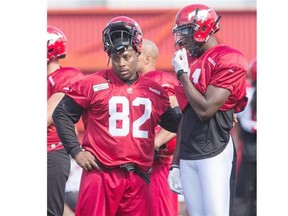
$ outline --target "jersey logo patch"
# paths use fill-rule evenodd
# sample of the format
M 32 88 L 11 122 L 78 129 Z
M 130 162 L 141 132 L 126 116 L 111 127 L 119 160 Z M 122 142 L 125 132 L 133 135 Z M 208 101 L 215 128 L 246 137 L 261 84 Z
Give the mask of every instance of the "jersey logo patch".
M 102 84 L 93 85 L 93 89 L 95 92 L 98 91 L 106 89 L 110 88 L 109 87 L 108 83 L 100 83 Z
M 159 95 L 161 95 L 160 91 L 157 90 L 151 87 L 149 87 L 149 90 Z
M 127 91 L 128 94 L 132 94 L 133 93 L 133 89 L 132 88 L 128 88 Z

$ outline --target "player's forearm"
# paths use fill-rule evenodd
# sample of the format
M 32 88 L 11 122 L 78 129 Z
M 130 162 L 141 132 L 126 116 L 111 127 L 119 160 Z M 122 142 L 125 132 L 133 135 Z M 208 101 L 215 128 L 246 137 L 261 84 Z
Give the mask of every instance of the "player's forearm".
M 213 117 L 215 114 L 222 106 L 228 98 L 230 94 L 230 92 L 228 89 L 217 87 L 209 84 L 204 95 L 196 89 L 187 76 L 181 76 L 181 82 L 183 86 L 185 93 L 186 96 L 191 106 L 199 118 L 200 120 L 204 121 L 209 119 Z
M 176 144 L 173 156 L 172 164 L 174 164 L 179 165 L 180 163 L 180 156 L 179 158 L 180 150 L 180 142 L 181 138 L 182 122 L 183 122 L 182 119 L 181 120 L 178 127 L 177 134 Z
M 191 82 L 186 74 L 180 76 L 180 80 L 183 86 L 185 94 L 188 100 L 190 105 L 194 110 L 200 119 L 202 118 L 207 109 L 206 110 L 207 106 L 208 108 L 206 98 L 195 88 Z
M 176 136 L 176 133 L 173 133 L 166 130 L 162 128 L 161 128 L 157 134 L 154 141 L 155 147 L 155 149 L 157 149 L 161 146 L 169 141 Z
M 52 115 L 56 107 L 61 100 L 64 96 L 65 94 L 62 92 L 58 92 L 56 93 L 55 93 L 48 99 L 47 104 L 47 127 L 48 127 L 53 124 L 53 122 Z

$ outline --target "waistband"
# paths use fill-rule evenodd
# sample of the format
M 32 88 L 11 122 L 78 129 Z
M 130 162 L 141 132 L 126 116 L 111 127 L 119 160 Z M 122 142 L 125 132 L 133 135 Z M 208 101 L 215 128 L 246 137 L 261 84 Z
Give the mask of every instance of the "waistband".
M 134 172 L 140 176 L 147 184 L 150 184 L 150 175 L 152 171 L 152 167 L 151 167 L 146 171 L 144 171 L 138 168 L 136 164 L 134 163 L 121 164 L 121 165 L 113 167 L 107 167 L 102 164 L 102 163 L 97 160 L 96 161 L 96 162 L 102 170 L 106 171 L 110 171 L 115 169 L 120 168 L 129 172 Z

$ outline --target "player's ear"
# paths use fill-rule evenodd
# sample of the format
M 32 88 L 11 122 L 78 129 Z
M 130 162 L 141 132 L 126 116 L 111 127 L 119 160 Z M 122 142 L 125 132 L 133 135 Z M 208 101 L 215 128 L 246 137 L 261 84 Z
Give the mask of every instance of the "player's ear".
M 146 59 L 145 63 L 148 64 L 152 61 L 150 60 L 152 60 L 150 55 L 146 55 L 145 59 Z
M 139 62 L 139 57 L 141 53 L 142 52 L 136 52 L 137 62 Z

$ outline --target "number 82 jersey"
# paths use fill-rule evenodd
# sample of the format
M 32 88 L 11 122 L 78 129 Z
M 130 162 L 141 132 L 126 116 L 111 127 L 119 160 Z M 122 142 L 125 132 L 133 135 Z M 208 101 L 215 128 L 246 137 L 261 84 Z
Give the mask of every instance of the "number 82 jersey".
M 154 147 L 155 127 L 159 124 L 161 115 L 166 111 L 169 106 L 169 98 L 163 87 L 151 79 L 140 76 L 133 84 L 129 85 L 117 77 L 110 69 L 106 71 L 99 71 L 85 77 L 85 78 L 71 86 L 71 91 L 66 94 L 85 109 L 82 117 L 85 130 L 83 138 L 82 147 L 94 154 L 99 161 L 108 167 L 133 162 L 144 168 L 152 166 L 154 151 Z

